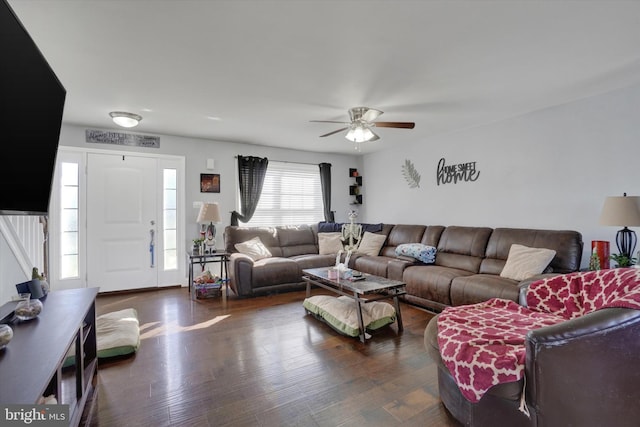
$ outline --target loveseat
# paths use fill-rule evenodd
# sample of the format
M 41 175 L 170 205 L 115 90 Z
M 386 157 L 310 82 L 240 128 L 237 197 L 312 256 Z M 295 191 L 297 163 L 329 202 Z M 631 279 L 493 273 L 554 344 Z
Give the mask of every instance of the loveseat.
M 628 268 L 574 273 L 541 279 L 522 289 L 520 304 L 498 299 L 471 305 L 447 308 L 430 320 L 424 334 L 425 348 L 437 364 L 439 393 L 444 406 L 462 425 L 479 427 L 508 426 L 581 426 L 637 426 L 640 418 L 640 374 L 636 368 L 640 346 L 640 269 Z
M 356 252 L 350 258 L 349 267 L 364 272 L 406 282 L 407 293 L 403 298 L 405 302 L 438 311 L 449 306 L 462 305 L 499 297 L 517 301 L 520 287 L 538 278 L 579 270 L 583 245 L 581 233 L 575 231 L 451 226 L 394 224 L 380 224 L 375 228 L 365 228 L 366 232 L 382 237 L 383 243 L 378 251 L 367 255 Z M 336 252 L 324 254 L 317 237 L 325 231 L 325 224 L 308 225 L 275 227 L 249 227 L 227 226 L 224 234 L 226 251 L 230 253 L 229 274 L 231 289 L 240 297 L 282 290 L 303 289 L 302 269 L 335 265 Z M 542 273 L 519 280 L 501 276 L 513 244 L 534 248 L 544 248 L 556 252 Z M 417 244 L 436 248 L 435 263 L 427 264 L 414 258 L 398 254 L 398 248 L 408 244 Z M 268 251 L 269 256 L 256 260 L 238 251 L 236 246 L 257 237 Z

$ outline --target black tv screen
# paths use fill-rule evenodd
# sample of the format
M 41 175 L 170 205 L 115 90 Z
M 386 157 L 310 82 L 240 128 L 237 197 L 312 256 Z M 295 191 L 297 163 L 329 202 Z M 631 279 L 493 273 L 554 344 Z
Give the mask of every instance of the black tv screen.
M 48 210 L 65 100 L 66 91 L 27 31 L 6 1 L 0 0 L 0 129 L 1 135 L 0 190 L 0 214 L 8 214 L 47 215 Z

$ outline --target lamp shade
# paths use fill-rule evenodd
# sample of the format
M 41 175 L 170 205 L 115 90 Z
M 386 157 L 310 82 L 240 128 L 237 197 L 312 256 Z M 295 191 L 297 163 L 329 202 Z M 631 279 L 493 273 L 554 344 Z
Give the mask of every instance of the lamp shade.
M 616 226 L 640 226 L 640 197 L 634 196 L 626 196 L 626 192 L 624 196 L 614 196 L 606 198 L 599 221 L 601 225 Z
M 220 212 L 219 207 L 217 203 L 203 203 L 200 208 L 200 210 L 196 222 L 199 223 L 216 223 L 221 222 Z

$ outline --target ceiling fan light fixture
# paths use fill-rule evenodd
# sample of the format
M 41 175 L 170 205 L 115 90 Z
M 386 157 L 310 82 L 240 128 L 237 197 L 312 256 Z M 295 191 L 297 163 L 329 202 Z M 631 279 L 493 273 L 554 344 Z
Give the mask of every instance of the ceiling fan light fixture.
M 113 121 L 118 125 L 122 127 L 129 128 L 137 126 L 142 119 L 140 115 L 135 114 L 126 112 L 114 111 L 116 112 L 110 112 L 109 114 Z
M 362 123 L 351 126 L 348 132 L 345 136 L 345 138 L 353 142 L 366 142 L 371 140 L 375 138 L 375 134 L 366 126 Z
M 322 137 L 327 137 L 346 130 L 345 138 L 350 141 L 354 142 L 356 146 L 356 150 L 359 150 L 360 143 L 376 141 L 381 138 L 372 131 L 373 127 L 397 128 L 412 129 L 416 126 L 414 122 L 390 122 L 372 121 L 384 113 L 380 110 L 373 109 L 366 107 L 356 107 L 349 110 L 350 122 L 344 122 L 332 120 L 310 120 L 311 122 L 334 123 L 338 123 L 345 126 L 335 130 L 319 136 Z

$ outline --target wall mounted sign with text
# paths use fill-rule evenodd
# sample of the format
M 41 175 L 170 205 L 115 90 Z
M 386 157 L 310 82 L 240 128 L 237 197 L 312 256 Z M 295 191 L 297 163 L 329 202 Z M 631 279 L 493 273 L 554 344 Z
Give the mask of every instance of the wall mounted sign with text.
M 93 130 L 87 129 L 85 132 L 87 143 L 97 143 L 119 145 L 132 146 L 150 148 L 160 148 L 160 137 L 156 136 L 123 133 L 119 132 L 109 131 Z
M 476 161 L 451 165 L 446 165 L 445 158 L 441 158 L 438 163 L 437 172 L 437 185 L 453 183 L 455 184 L 460 181 L 471 182 L 476 181 L 480 175 L 480 171 L 476 169 Z

